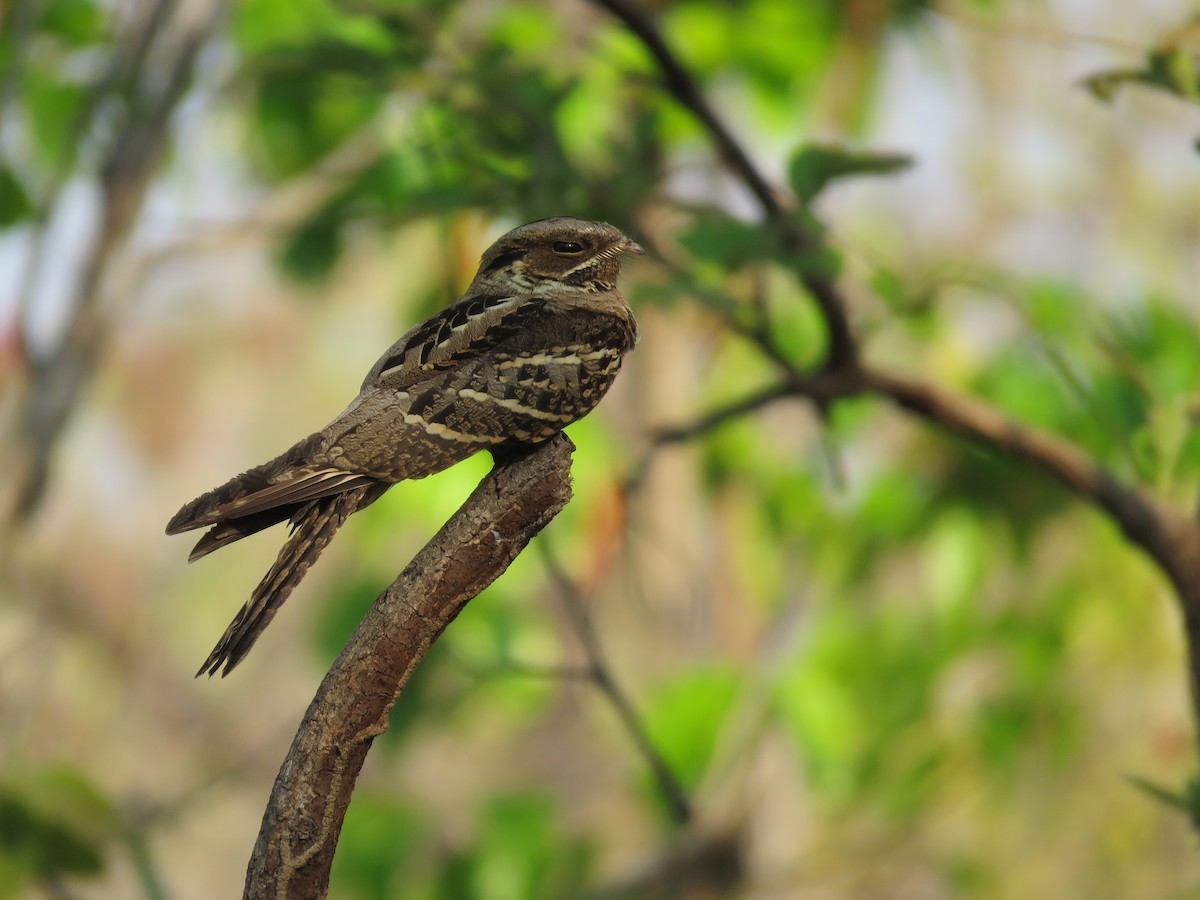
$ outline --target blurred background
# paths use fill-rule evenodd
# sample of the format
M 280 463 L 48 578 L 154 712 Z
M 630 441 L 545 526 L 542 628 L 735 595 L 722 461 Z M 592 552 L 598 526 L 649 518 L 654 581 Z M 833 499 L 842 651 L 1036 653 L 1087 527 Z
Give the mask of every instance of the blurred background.
M 583 0 L 3 0 L 0 28 L 0 896 L 200 898 L 237 896 L 273 778 L 320 678 L 367 607 L 488 471 L 486 456 L 426 481 L 400 485 L 345 527 L 244 664 L 227 680 L 191 677 L 283 543 L 278 528 L 187 567 L 190 540 L 161 533 L 179 505 L 327 423 L 350 399 L 376 356 L 410 326 L 460 295 L 484 246 L 510 226 L 555 213 L 611 220 L 652 250 L 622 276 L 644 336 L 601 409 L 574 427 L 576 498 L 505 575 L 452 623 L 403 694 L 361 777 L 334 864 L 332 897 L 1178 898 L 1200 896 L 1200 859 L 1188 819 L 1147 785 L 1178 786 L 1196 770 L 1178 612 L 1166 579 L 1109 521 L 1034 471 L 966 444 L 869 397 L 819 412 L 796 398 L 763 405 L 708 429 L 688 426 L 774 382 L 778 365 L 736 325 L 745 309 L 760 313 L 780 357 L 800 367 L 820 360 L 825 334 L 811 302 L 703 129 L 665 90 L 643 42 L 603 7 Z M 745 0 L 642 3 L 699 87 L 771 182 L 796 191 L 806 144 L 888 154 L 872 177 L 840 179 L 815 198 L 868 359 L 972 395 L 1081 445 L 1119 476 L 1187 509 L 1200 490 L 1196 420 L 1200 362 L 1200 212 L 1195 5 L 1184 0 Z M 687 825 L 664 799 L 657 760 L 693 801 Z M 655 440 L 669 426 L 689 430 L 678 443 Z

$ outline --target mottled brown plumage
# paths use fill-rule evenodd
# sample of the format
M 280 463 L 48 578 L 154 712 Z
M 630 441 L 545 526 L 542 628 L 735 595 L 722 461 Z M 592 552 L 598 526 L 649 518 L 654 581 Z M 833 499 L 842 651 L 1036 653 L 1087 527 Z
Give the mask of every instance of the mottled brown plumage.
M 211 526 L 192 551 L 191 561 L 278 522 L 289 520 L 294 530 L 274 563 L 197 674 L 229 673 L 243 657 L 346 518 L 371 503 L 396 482 L 433 475 L 484 448 L 501 453 L 545 440 L 591 411 L 611 385 L 624 356 L 637 342 L 637 328 L 631 309 L 616 288 L 623 253 L 642 249 L 610 225 L 561 216 L 534 222 L 505 234 L 484 253 L 477 275 L 462 298 L 402 336 L 370 370 L 356 399 L 330 424 L 271 461 L 250 470 L 185 505 L 166 527 L 169 534 Z

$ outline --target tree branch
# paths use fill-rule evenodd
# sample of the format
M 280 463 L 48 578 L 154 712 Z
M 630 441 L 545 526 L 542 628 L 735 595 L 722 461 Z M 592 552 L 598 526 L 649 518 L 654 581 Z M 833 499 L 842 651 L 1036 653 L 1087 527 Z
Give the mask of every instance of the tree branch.
M 1200 526 L 1153 495 L 1137 487 L 1124 484 L 1086 452 L 1058 436 L 1020 424 L 984 404 L 952 393 L 929 383 L 897 376 L 878 370 L 864 370 L 864 389 L 888 398 L 908 412 L 993 449 L 1046 474 L 1114 520 L 1129 541 L 1144 550 L 1165 573 L 1175 589 L 1181 605 L 1189 660 L 1189 677 L 1195 721 L 1200 722 Z
M 654 745 L 631 700 L 614 680 L 611 668 L 590 623 L 584 603 L 575 584 L 559 564 L 552 552 L 543 546 L 543 558 L 549 572 L 559 587 L 563 606 L 588 659 L 587 675 L 609 701 L 646 762 L 676 824 L 684 828 L 693 820 L 693 809 L 689 798 L 669 764 Z
M 626 25 L 643 44 L 661 70 L 665 88 L 686 108 L 694 114 L 711 136 L 728 165 L 746 185 L 766 214 L 773 218 L 785 213 L 784 201 L 751 161 L 747 153 L 721 121 L 707 101 L 694 80 L 664 39 L 652 19 L 630 0 L 592 0 L 599 6 L 605 9 Z
M 107 306 L 110 274 L 129 240 L 158 167 L 169 148 L 171 118 L 189 86 L 199 53 L 225 13 L 225 0 L 215 2 L 206 19 L 185 26 L 177 39 L 166 26 L 177 0 L 160 0 L 151 12 L 128 63 L 118 58 L 105 78 L 97 86 L 74 128 L 76 142 L 84 138 L 92 113 L 107 92 L 119 89 L 119 76 L 128 66 L 130 108 L 105 152 L 99 174 L 101 214 L 73 289 L 73 309 L 60 345 L 43 356 L 29 359 L 30 377 L 17 393 L 14 420 L 1 448 L 10 480 L 0 493 L 0 531 L 30 514 L 39 500 L 47 481 L 55 443 L 87 388 L 109 338 L 115 315 Z M 49 216 L 38 225 L 30 252 L 19 308 L 28 304 L 32 281 L 40 264 Z M 143 65 L 152 45 L 164 45 L 174 39 L 167 71 L 143 72 Z M 54 200 L 69 175 L 65 162 L 55 177 L 50 200 Z
M 498 463 L 467 500 L 378 599 L 327 674 L 306 713 L 274 785 L 248 869 L 245 898 L 320 898 L 326 895 L 333 856 L 353 787 L 374 738 L 386 730 L 390 711 L 411 674 L 433 642 L 471 599 L 501 574 L 529 542 L 571 499 L 570 462 L 574 444 L 561 434 L 526 455 Z
M 665 89 L 700 121 L 732 172 L 743 182 L 759 204 L 767 221 L 778 229 L 789 249 L 798 254 L 807 254 L 819 249 L 819 242 L 804 230 L 792 213 L 794 205 L 788 197 L 774 189 L 730 131 L 722 123 L 690 74 L 664 39 L 654 22 L 632 0 L 591 0 L 626 25 L 642 43 L 660 68 Z M 815 266 L 801 267 L 800 279 L 820 310 L 828 331 L 828 346 L 824 368 L 832 370 L 852 367 L 858 358 L 858 347 L 848 317 L 846 304 L 834 281 Z
M 1188 644 L 1194 717 L 1200 723 L 1200 522 L 1190 521 L 1161 500 L 1134 486 L 1125 485 L 1085 452 L 1063 439 L 1019 424 L 988 406 L 953 394 L 931 384 L 866 368 L 860 362 L 860 350 L 847 316 L 847 304 L 835 280 L 815 266 L 798 267 L 800 279 L 821 311 L 829 337 L 825 361 L 812 376 L 791 370 L 793 393 L 822 402 L 861 393 L 872 393 L 889 398 L 906 411 L 1012 457 L 1048 475 L 1113 518 L 1131 542 L 1143 548 L 1168 576 L 1180 599 Z M 785 237 L 785 246 L 797 253 L 819 249 L 817 241 L 801 227 L 787 198 L 781 199 L 708 105 L 693 78 L 663 38 L 653 20 L 631 0 L 591 0 L 625 24 L 647 49 L 661 70 L 665 89 L 700 121 L 732 172 L 743 181 L 763 209 L 765 221 Z M 696 434 L 739 414 L 732 409 L 729 416 L 718 414 L 714 423 L 698 423 Z M 844 391 L 829 396 L 823 375 L 839 380 Z M 765 352 L 780 361 L 766 342 L 759 340 Z
M 1042 471 L 1085 500 L 1107 512 L 1120 526 L 1129 539 L 1145 549 L 1164 569 L 1171 570 L 1176 549 L 1174 539 L 1176 514 L 1143 491 L 1123 484 L 1113 474 L 1076 446 L 1052 434 L 1021 425 L 988 406 L 922 381 L 905 378 L 878 370 L 866 370 L 865 388 L 890 399 L 903 409 Z
M 656 454 L 664 447 L 688 441 L 717 429 L 728 423 L 783 399 L 807 398 L 823 411 L 834 400 L 860 393 L 863 389 L 861 373 L 857 368 L 813 374 L 793 373 L 779 383 L 768 386 L 743 398 L 706 413 L 689 423 L 661 428 L 653 433 L 650 445 L 625 481 L 625 491 L 630 494 L 639 488 Z

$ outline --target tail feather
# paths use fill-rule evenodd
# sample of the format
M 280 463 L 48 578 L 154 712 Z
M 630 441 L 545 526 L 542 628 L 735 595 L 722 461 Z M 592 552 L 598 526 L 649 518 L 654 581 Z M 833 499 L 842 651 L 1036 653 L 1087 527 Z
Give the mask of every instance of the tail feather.
M 314 500 L 299 508 L 292 517 L 295 527 L 294 532 L 282 549 L 277 559 L 233 621 L 197 673 L 213 675 L 224 665 L 222 675 L 227 675 L 243 658 L 348 516 L 356 510 L 364 500 L 369 503 L 378 493 L 366 484 L 336 495 Z M 218 525 L 206 538 L 223 528 L 231 526 Z M 230 542 L 245 534 L 228 538 Z M 221 544 L 215 543 L 212 550 Z
M 238 513 L 231 508 L 276 486 L 279 481 L 299 476 L 322 445 L 320 435 L 316 434 L 299 442 L 275 459 L 242 473 L 184 505 L 167 524 L 166 533 L 171 535 L 213 524 Z M 312 498 L 291 497 L 285 499 L 298 506 L 299 501 Z M 243 511 L 249 513 L 263 511 L 259 509 Z M 273 505 L 285 505 L 281 502 Z
M 202 536 L 189 555 L 188 561 L 193 562 L 220 548 L 249 536 L 280 522 L 290 519 L 303 506 L 300 504 L 280 507 L 249 516 L 226 520 L 215 525 Z

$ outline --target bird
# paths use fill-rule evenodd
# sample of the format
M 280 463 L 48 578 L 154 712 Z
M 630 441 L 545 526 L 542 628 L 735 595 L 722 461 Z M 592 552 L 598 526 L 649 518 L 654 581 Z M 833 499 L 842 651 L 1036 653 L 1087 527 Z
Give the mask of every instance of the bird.
M 625 357 L 640 337 L 633 311 L 616 286 L 625 253 L 644 254 L 643 248 L 611 224 L 562 216 L 533 221 L 503 234 L 483 254 L 476 274 L 462 297 L 404 334 L 374 363 L 355 398 L 333 421 L 275 458 L 234 477 L 183 506 L 166 527 L 167 535 L 208 528 L 189 555 L 189 563 L 284 520 L 292 529 L 277 558 L 196 674 L 227 675 L 239 664 L 348 516 L 370 505 L 395 483 L 430 476 L 486 448 L 498 460 L 544 442 L 592 411 L 611 386 Z

